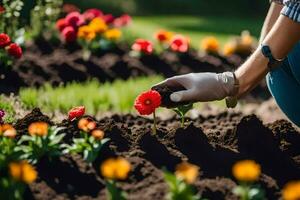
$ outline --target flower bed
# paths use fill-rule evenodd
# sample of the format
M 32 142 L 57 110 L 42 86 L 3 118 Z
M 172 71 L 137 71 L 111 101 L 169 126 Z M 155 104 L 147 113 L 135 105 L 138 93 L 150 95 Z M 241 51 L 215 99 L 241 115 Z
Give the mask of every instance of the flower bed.
M 200 167 L 201 175 L 193 184 L 202 196 L 209 199 L 239 199 L 231 191 L 238 185 L 231 172 L 232 167 L 238 160 L 251 159 L 260 164 L 262 173 L 259 179 L 259 183 L 265 191 L 268 199 L 279 199 L 280 191 L 288 181 L 300 179 L 299 147 L 300 135 L 289 123 L 284 120 L 265 125 L 254 115 L 244 116 L 239 113 L 232 113 L 224 112 L 214 116 L 200 117 L 195 120 L 189 119 L 184 128 L 180 128 L 180 120 L 173 118 L 165 121 L 157 120 L 157 135 L 152 135 L 152 120 L 131 115 L 116 115 L 96 120 L 97 127 L 105 132 L 105 137 L 111 139 L 102 148 L 99 155 L 91 166 L 79 155 L 72 156 L 68 155 L 49 161 L 43 158 L 36 165 L 38 176 L 37 180 L 31 184 L 25 194 L 26 199 L 81 199 L 105 198 L 105 183 L 99 169 L 104 160 L 116 156 L 121 156 L 127 159 L 131 165 L 131 171 L 127 180 L 117 182 L 117 187 L 126 192 L 129 199 L 163 199 L 168 190 L 163 174 L 163 167 L 169 171 L 174 171 L 176 165 L 184 161 L 188 161 Z M 20 135 L 27 134 L 27 128 L 32 122 L 43 121 L 53 125 L 49 118 L 41 113 L 37 108 L 14 125 Z M 60 127 L 66 127 L 63 131 L 66 135 L 62 142 L 70 144 L 72 139 L 80 136 L 80 131 L 77 127 L 78 118 L 74 121 L 65 120 L 57 124 Z M 243 176 L 234 174 L 236 177 Z

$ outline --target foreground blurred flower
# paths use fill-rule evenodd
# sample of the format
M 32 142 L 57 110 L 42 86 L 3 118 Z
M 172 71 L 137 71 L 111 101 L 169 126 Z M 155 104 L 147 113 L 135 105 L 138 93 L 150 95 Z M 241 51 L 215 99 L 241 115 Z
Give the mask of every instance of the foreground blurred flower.
M 5 8 L 4 7 L 0 5 L 0 14 L 4 12 L 5 12 Z
M 171 50 L 177 52 L 184 53 L 188 51 L 189 47 L 189 39 L 186 37 L 182 35 L 176 35 L 171 39 L 170 46 Z
M 132 50 L 135 51 L 140 52 L 146 54 L 151 54 L 153 51 L 153 46 L 151 42 L 147 40 L 143 39 L 137 39 L 132 46 Z
M 90 26 L 84 25 L 86 26 L 83 26 L 79 27 L 78 32 L 77 34 L 78 38 L 85 39 L 83 40 L 89 41 L 93 40 L 96 36 L 96 33 L 92 27 Z
M 101 168 L 100 166 L 101 173 L 106 179 L 115 180 L 125 180 L 128 176 L 129 173 L 131 169 L 131 165 L 126 159 L 119 157 L 117 158 L 112 158 L 108 159 L 102 163 Z
M 104 34 L 104 36 L 107 40 L 114 41 L 118 40 L 122 36 L 122 32 L 118 29 L 115 28 L 107 30 Z
M 33 122 L 35 123 L 31 123 L 28 128 L 28 133 L 32 136 L 44 136 L 48 134 L 48 130 L 49 126 L 48 123 L 44 122 Z
M 99 17 L 103 16 L 103 12 L 101 10 L 94 8 L 90 9 L 89 9 L 84 12 L 83 15 L 85 19 L 90 21 L 97 17 Z
M 22 57 L 22 49 L 19 45 L 15 43 L 12 43 L 6 47 L 8 54 L 18 59 Z
M 69 120 L 73 120 L 73 119 L 82 117 L 85 113 L 85 107 L 83 106 L 77 106 L 79 107 L 75 107 L 70 110 L 68 114 Z
M 79 120 L 78 124 L 78 128 L 83 131 L 87 133 L 95 129 L 97 125 L 96 122 L 95 122 L 92 120 L 88 118 L 83 118 Z
M 162 30 L 158 30 L 160 31 L 156 32 L 154 36 L 156 40 L 157 40 L 162 43 L 169 42 L 173 35 L 173 33 L 168 31 Z
M 65 19 L 67 24 L 73 27 L 73 28 L 77 28 L 82 25 L 84 24 L 84 19 L 82 15 L 78 12 L 72 12 L 68 14 Z
M 62 34 L 63 39 L 67 42 L 74 42 L 76 40 L 77 36 L 75 29 L 71 26 L 68 26 L 64 28 L 61 34 Z
M 225 44 L 223 49 L 223 53 L 225 56 L 229 56 L 235 53 L 236 51 L 236 44 L 233 42 L 229 42 Z
M 104 23 L 109 24 L 113 23 L 114 19 L 115 19 L 113 15 L 112 14 L 108 14 L 103 16 L 102 15 L 102 19 L 106 22 Z
M 259 177 L 261 173 L 261 169 L 259 164 L 252 160 L 244 160 L 236 163 L 233 167 L 232 171 L 235 178 L 240 181 L 247 182 L 252 182 L 258 180 Z
M 65 19 L 63 18 L 58 20 L 57 19 L 56 26 L 56 27 L 60 32 L 63 31 L 64 28 L 68 26 L 68 24 L 67 24 Z
M 15 138 L 15 137 L 17 134 L 16 130 L 12 125 L 8 124 L 2 124 L 4 125 L 0 125 L 0 136 L 3 135 L 5 137 L 11 138 L 11 139 Z
M 108 27 L 103 19 L 99 18 L 94 18 L 89 24 L 89 28 L 90 26 L 93 30 L 95 32 L 99 34 L 100 34 L 104 32 L 108 29 Z
M 0 35 L 0 47 L 3 48 L 10 44 L 11 41 L 9 36 L 7 35 L 8 34 L 2 33 Z
M 214 37 L 210 36 L 212 37 L 207 37 L 202 40 L 201 43 L 201 49 L 208 53 L 217 53 L 219 49 L 219 44 L 218 40 Z
M 127 15 L 129 14 L 125 14 L 119 17 L 114 19 L 113 24 L 113 26 L 117 27 L 121 27 L 126 26 L 130 24 L 132 20 L 131 16 Z
M 283 200 L 299 200 L 300 198 L 300 181 L 294 181 L 287 183 L 284 187 L 282 192 Z
M 37 177 L 37 173 L 33 166 L 31 165 L 26 161 L 21 161 L 19 162 L 13 162 L 9 164 L 9 170 L 10 174 L 14 180 L 23 182 L 27 184 L 29 184 L 35 181 Z
M 144 92 L 137 97 L 134 104 L 135 109 L 142 115 L 148 115 L 152 114 L 155 110 L 157 108 L 161 105 L 161 98 L 160 94 L 156 91 L 155 90 L 152 90 Z
M 177 165 L 176 167 L 176 171 L 175 173 L 176 177 L 185 181 L 190 184 L 194 183 L 197 178 L 199 174 L 199 167 L 195 165 L 185 162 L 182 163 Z

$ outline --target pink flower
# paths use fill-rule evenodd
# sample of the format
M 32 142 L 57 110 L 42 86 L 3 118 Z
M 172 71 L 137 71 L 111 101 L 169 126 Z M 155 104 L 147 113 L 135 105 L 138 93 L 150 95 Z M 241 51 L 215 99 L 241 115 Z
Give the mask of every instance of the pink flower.
M 185 36 L 181 35 L 175 35 L 171 40 L 170 46 L 171 50 L 176 51 L 174 52 L 179 52 L 183 53 L 188 51 L 189 47 L 189 41 Z
M 133 45 L 132 46 L 132 50 L 140 52 L 147 54 L 151 54 L 153 51 L 153 46 L 151 42 L 147 40 L 143 39 L 137 39 Z
M 113 21 L 113 25 L 116 27 L 120 27 L 129 25 L 130 24 L 132 20 L 131 16 L 130 16 L 126 14 L 123 15 L 117 18 Z
M 102 16 L 102 18 L 105 22 L 107 24 L 113 23 L 114 19 L 115 19 L 113 15 L 112 14 L 109 14 Z
M 60 32 L 67 26 L 69 25 L 67 24 L 65 19 L 63 18 L 58 20 L 57 19 L 56 25 L 56 27 Z
M 62 36 L 66 42 L 74 42 L 77 38 L 77 34 L 75 30 L 72 26 L 68 26 L 64 28 L 61 34 L 62 34 Z
M 15 43 L 11 43 L 10 45 L 6 47 L 8 54 L 14 57 L 19 59 L 20 58 L 22 57 L 22 48 L 18 45 Z
M 68 14 L 65 19 L 67 25 L 71 26 L 75 28 L 77 28 L 85 23 L 84 18 L 79 12 L 72 12 Z
M 85 19 L 86 20 L 90 21 L 97 17 L 99 17 L 103 16 L 103 12 L 101 10 L 94 8 L 93 9 L 89 9 L 84 12 L 83 15 L 83 16 Z

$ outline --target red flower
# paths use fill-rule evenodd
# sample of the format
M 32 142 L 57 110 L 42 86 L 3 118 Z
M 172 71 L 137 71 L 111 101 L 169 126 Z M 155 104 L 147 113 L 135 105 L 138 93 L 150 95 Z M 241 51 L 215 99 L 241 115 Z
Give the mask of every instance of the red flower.
M 102 19 L 106 22 L 104 23 L 109 24 L 113 23 L 113 22 L 115 19 L 113 15 L 112 14 L 108 14 L 103 16 L 102 15 Z
M 8 34 L 2 33 L 0 35 L 0 47 L 3 48 L 10 44 L 11 41 L 9 36 L 7 35 Z
M 83 106 L 77 106 L 79 107 L 75 107 L 70 110 L 68 114 L 69 118 L 69 120 L 74 120 L 72 119 L 78 118 L 84 115 L 85 113 L 85 107 Z
M 153 46 L 151 42 L 147 40 L 141 39 L 137 39 L 133 45 L 132 46 L 132 50 L 142 52 L 146 54 L 151 54 L 153 51 Z
M 14 57 L 19 59 L 20 58 L 22 57 L 22 48 L 18 45 L 15 43 L 11 43 L 10 45 L 6 47 L 7 49 L 8 54 Z
M 157 108 L 161 105 L 161 96 L 158 92 L 154 90 L 149 90 L 151 91 L 144 92 L 137 97 L 134 104 L 135 109 L 142 115 L 148 115 L 152 114 L 155 110 Z
M 83 14 L 83 18 L 84 16 L 85 20 L 89 20 L 90 21 L 97 17 L 99 17 L 103 16 L 103 12 L 101 10 L 93 8 L 94 9 L 90 9 L 86 10 Z
M 5 8 L 2 6 L 0 6 L 0 14 L 4 12 L 5 12 Z
M 58 20 L 57 20 L 56 24 L 56 28 L 61 32 L 64 28 L 68 26 L 65 19 L 63 18 Z
M 113 21 L 113 25 L 116 27 L 120 27 L 129 25 L 131 23 L 132 19 L 129 15 L 125 14 L 117 18 Z
M 84 19 L 82 15 L 78 12 L 73 12 L 69 13 L 66 17 L 65 20 L 68 25 L 73 27 L 76 28 L 84 24 Z
M 170 45 L 170 47 L 173 51 L 178 52 L 179 52 L 183 53 L 188 51 L 189 46 L 189 42 L 188 38 L 185 37 L 181 35 L 175 35 L 172 39 Z
M 68 42 L 74 42 L 77 38 L 77 34 L 75 30 L 72 26 L 68 26 L 64 28 L 62 32 L 62 36 L 65 41 Z

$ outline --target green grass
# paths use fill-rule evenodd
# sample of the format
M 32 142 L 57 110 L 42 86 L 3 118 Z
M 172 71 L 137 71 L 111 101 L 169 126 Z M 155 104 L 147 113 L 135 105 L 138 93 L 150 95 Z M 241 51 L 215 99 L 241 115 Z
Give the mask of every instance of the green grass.
M 54 112 L 56 109 L 64 113 L 74 106 L 83 105 L 86 107 L 89 114 L 95 114 L 101 111 L 129 112 L 133 111 L 133 103 L 137 95 L 143 91 L 150 89 L 153 84 L 160 82 L 162 78 L 158 76 L 153 77 L 130 79 L 126 81 L 118 80 L 112 83 L 106 83 L 102 84 L 95 80 L 84 83 L 71 83 L 66 86 L 62 86 L 54 88 L 49 85 L 46 85 L 40 89 L 26 88 L 20 90 L 19 95 L 21 101 L 27 109 L 31 109 L 35 107 L 38 107 L 47 112 Z
M 164 29 L 184 34 L 190 37 L 192 44 L 195 48 L 198 48 L 200 42 L 203 37 L 212 35 L 217 37 L 223 45 L 232 35 L 238 35 L 244 30 L 249 30 L 255 37 L 259 37 L 261 27 L 263 22 L 263 18 L 257 18 L 225 17 L 201 16 L 173 16 L 146 16 L 138 17 L 140 16 L 133 17 L 133 23 L 130 27 L 125 35 L 129 40 L 133 40 L 136 37 L 141 37 L 149 39 L 153 39 L 153 34 L 159 29 Z
M 1 94 L 0 99 L 0 109 L 5 111 L 4 122 L 9 123 L 11 123 L 15 121 L 14 116 L 15 116 L 15 112 L 13 104 L 14 103 L 8 100 L 3 96 Z

